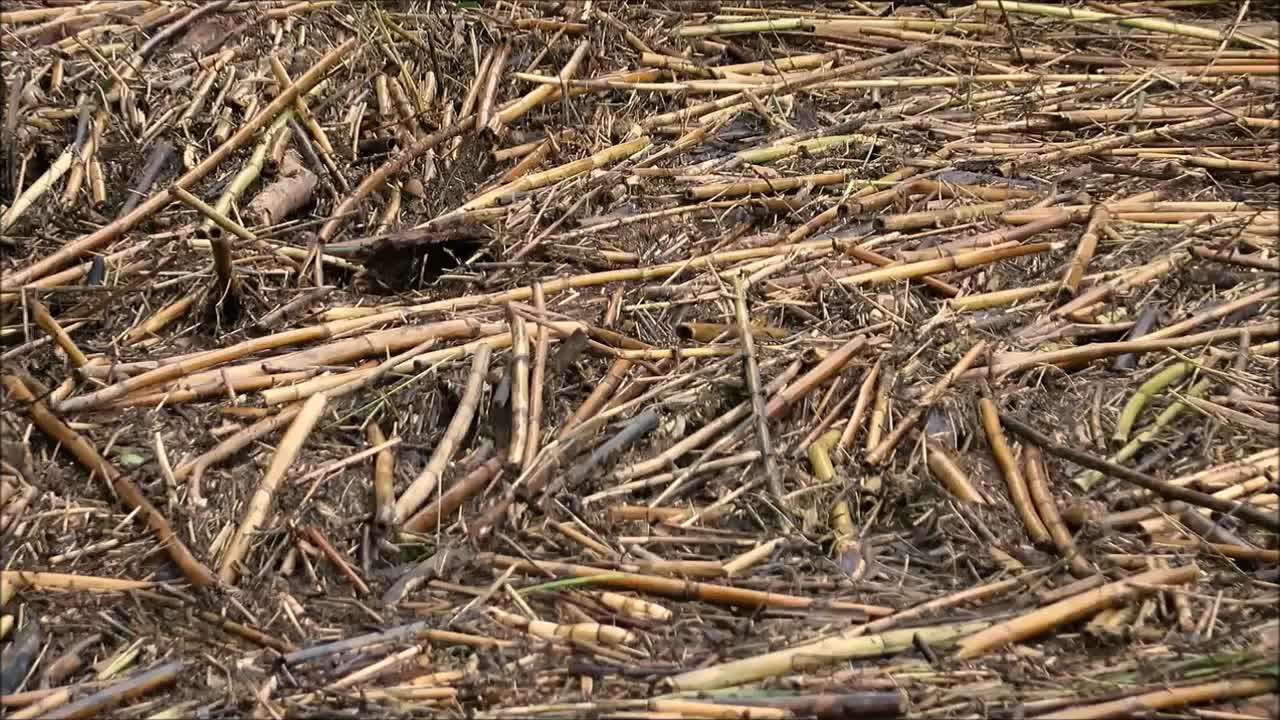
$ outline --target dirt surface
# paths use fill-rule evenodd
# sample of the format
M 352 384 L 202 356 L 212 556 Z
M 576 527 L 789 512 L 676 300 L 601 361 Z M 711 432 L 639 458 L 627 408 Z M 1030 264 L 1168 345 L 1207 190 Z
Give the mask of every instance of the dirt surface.
M 1271 5 L 1164 2 L 1074 4 L 642 3 L 13 2 L 0 9 L 4 171 L 0 179 L 0 304 L 4 392 L 0 513 L 0 704 L 11 717 L 756 717 L 1277 718 L 1277 390 L 1279 44 Z

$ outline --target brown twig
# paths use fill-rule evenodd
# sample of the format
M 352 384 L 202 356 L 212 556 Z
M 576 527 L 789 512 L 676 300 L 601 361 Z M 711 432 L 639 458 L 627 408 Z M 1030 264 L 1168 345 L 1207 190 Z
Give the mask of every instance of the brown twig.
M 146 498 L 139 487 L 130 479 L 122 474 L 93 448 L 86 439 L 61 421 L 29 391 L 23 380 L 14 375 L 5 375 L 2 382 L 15 400 L 22 404 L 36 426 L 71 452 L 78 462 L 92 474 L 107 481 L 116 495 L 129 509 L 138 511 L 181 571 L 195 587 L 202 588 L 213 584 L 216 580 L 207 567 L 195 559 L 173 530 L 168 521 Z

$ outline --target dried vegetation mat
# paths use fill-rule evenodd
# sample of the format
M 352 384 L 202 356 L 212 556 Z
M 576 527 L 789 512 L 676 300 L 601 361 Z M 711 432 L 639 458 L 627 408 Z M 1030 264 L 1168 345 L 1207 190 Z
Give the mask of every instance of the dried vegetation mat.
M 2 386 L 0 704 L 8 718 L 140 717 L 947 718 L 1277 717 L 1277 430 L 1279 46 L 1272 3 L 1171 0 L 1055 5 L 995 0 L 962 4 L 653 2 L 7 1 L 0 12 L 3 65 L 0 195 Z

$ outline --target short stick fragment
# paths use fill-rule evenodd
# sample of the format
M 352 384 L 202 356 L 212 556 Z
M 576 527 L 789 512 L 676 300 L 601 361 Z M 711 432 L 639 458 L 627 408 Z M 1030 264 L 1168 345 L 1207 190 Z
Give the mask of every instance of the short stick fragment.
M 290 466 L 300 453 L 305 442 L 327 403 L 327 396 L 323 393 L 317 393 L 309 398 L 302 406 L 282 438 L 257 490 L 251 499 L 245 515 L 227 547 L 218 568 L 219 578 L 229 584 L 234 583 L 239 571 L 237 566 L 247 553 L 254 533 L 265 522 L 276 491 Z
M 1072 574 L 1079 578 L 1085 578 L 1095 575 L 1096 571 L 1076 546 L 1073 538 L 1062 519 L 1051 491 L 1046 467 L 1040 450 L 1032 445 L 1024 450 L 1025 477 L 1030 495 L 1036 509 L 1060 554 L 1067 560 Z
M 1035 545 L 1047 544 L 1050 540 L 1049 532 L 1037 514 L 1031 500 L 1025 479 L 1012 453 L 1000 424 L 1000 416 L 994 403 L 988 396 L 978 400 L 982 423 L 994 458 L 1005 478 L 1010 495 L 1010 499 L 1023 522 L 1028 536 Z
M 1022 641 L 1084 618 L 1104 609 L 1117 606 L 1127 601 L 1147 595 L 1159 589 L 1159 585 L 1174 585 L 1192 582 L 1200 570 L 1193 564 L 1175 568 L 1151 570 L 1080 594 L 991 627 L 961 640 L 955 655 L 956 659 L 970 659 L 1013 643 Z

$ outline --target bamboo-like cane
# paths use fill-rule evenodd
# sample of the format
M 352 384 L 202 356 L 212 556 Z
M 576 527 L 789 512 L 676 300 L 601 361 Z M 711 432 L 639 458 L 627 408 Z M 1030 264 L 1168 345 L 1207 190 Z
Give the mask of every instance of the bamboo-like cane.
M 950 453 L 937 443 L 931 440 L 926 440 L 927 466 L 936 478 L 954 495 L 962 501 L 977 504 L 986 504 L 987 500 L 983 496 L 973 485 L 964 471 Z
M 1000 418 L 1002 423 L 1027 440 L 1034 443 L 1050 454 L 1072 461 L 1081 466 L 1123 479 L 1166 498 L 1181 501 L 1201 507 L 1232 515 L 1246 522 L 1280 533 L 1280 518 L 1226 498 L 1210 495 L 1166 482 L 1141 472 L 1100 459 L 1090 454 L 1058 444 L 1026 423 L 1012 416 L 1005 415 Z
M 1077 547 L 1058 510 L 1051 490 L 1046 467 L 1040 450 L 1032 445 L 1024 450 L 1025 477 L 1034 506 L 1059 552 L 1067 561 L 1071 573 L 1080 579 L 1095 575 L 1097 571 Z
M 936 259 L 888 266 L 840 278 L 835 281 L 844 286 L 880 283 L 920 277 L 940 272 L 948 272 L 976 267 L 1005 259 L 1040 253 L 1055 249 L 1055 245 L 1048 243 L 1031 243 L 1005 248 L 993 248 L 968 252 Z
M 866 347 L 868 340 L 864 335 L 857 335 L 829 354 L 820 362 L 773 397 L 766 407 L 766 415 L 771 419 L 776 419 L 786 414 L 795 402 L 807 395 L 814 388 L 840 371 L 852 358 Z
M 599 169 L 607 165 L 630 157 L 650 146 L 652 142 L 647 135 L 639 138 L 600 150 L 588 157 L 558 166 L 545 171 L 526 176 L 483 193 L 462 205 L 455 213 L 459 213 L 491 207 L 518 194 L 534 190 Z
M 1121 410 L 1111 437 L 1113 443 L 1121 445 L 1128 442 L 1133 425 L 1150 399 L 1170 385 L 1175 383 L 1196 367 L 1190 362 L 1181 362 L 1172 364 L 1148 379 L 1140 385 Z
M 859 387 L 853 410 L 841 434 L 837 447 L 847 450 L 856 438 L 871 402 L 883 362 L 882 358 L 878 358 L 867 372 Z
M 884 425 L 888 420 L 890 400 L 890 392 L 895 380 L 895 372 L 882 372 L 877 382 L 867 434 L 865 438 L 865 452 L 870 453 L 881 441 Z
M 175 181 L 174 185 L 187 190 L 210 173 L 227 158 L 256 135 L 258 131 L 269 124 L 299 96 L 308 92 L 340 61 L 351 59 L 352 51 L 359 46 L 359 39 L 351 38 L 337 46 L 324 56 L 247 123 L 203 161 Z M 17 287 L 57 269 L 82 256 L 116 240 L 171 202 L 171 195 L 166 191 L 160 191 L 136 207 L 133 211 L 92 233 L 65 244 L 59 250 L 28 266 L 11 273 L 5 278 L 7 287 Z
M 1159 590 L 1157 586 L 1182 584 L 1193 581 L 1200 570 L 1193 564 L 1182 567 L 1152 570 L 1088 591 L 991 627 L 960 640 L 955 659 L 970 659 L 1013 643 L 1037 636 L 1063 625 L 1071 623 L 1100 611 L 1146 595 Z
M 1253 324 L 1247 326 L 1208 331 L 1181 337 L 1150 340 L 1145 337 L 1130 341 L 1095 343 L 1058 350 L 1038 352 L 995 353 L 993 367 L 973 369 L 969 372 L 976 378 L 993 374 L 999 379 L 1019 371 L 1043 365 L 1070 365 L 1132 353 L 1145 353 L 1171 349 L 1179 350 L 1225 342 L 1236 342 L 1241 332 L 1245 332 L 1253 339 L 1274 337 L 1280 334 L 1280 323 L 1272 321 Z
M 549 345 L 549 333 L 539 332 L 535 348 L 530 387 L 528 431 L 521 465 L 524 472 L 531 467 L 539 449 L 542 430 L 543 400 L 544 385 L 546 381 L 546 367 Z M 533 299 L 535 311 L 541 315 L 546 314 L 545 297 L 541 283 L 535 283 L 533 290 Z
M 763 390 L 758 367 L 746 300 L 746 284 L 742 275 L 738 274 L 734 277 L 735 303 L 735 312 L 738 338 L 742 348 L 743 368 L 746 377 L 752 415 L 766 485 L 775 498 L 781 498 L 784 493 L 780 475 L 777 470 L 770 439 Z
M 42 716 L 51 720 L 77 720 L 102 716 L 104 712 L 129 699 L 145 695 L 156 689 L 176 682 L 184 668 L 185 662 L 178 660 L 161 665 L 147 671 L 130 676 L 81 699 L 59 707 Z
M 1176 337 L 1184 332 L 1195 328 L 1203 324 L 1226 317 L 1232 314 L 1274 298 L 1280 295 L 1280 286 L 1272 284 L 1257 291 L 1196 314 L 1191 317 L 1142 336 L 1144 340 L 1156 340 L 1166 338 Z
M 886 460 L 901 441 L 920 421 L 925 414 L 958 377 L 968 370 L 987 349 L 987 342 L 979 341 L 972 346 L 969 351 L 921 397 L 914 408 L 895 425 L 894 429 L 867 455 L 866 460 L 870 465 L 880 465 Z
M 876 635 L 854 635 L 847 632 L 825 640 L 797 645 L 786 649 L 686 672 L 668 679 L 669 686 L 678 691 L 711 690 L 745 684 L 787 673 L 800 672 L 853 659 L 877 657 L 910 649 L 917 634 L 925 638 L 929 644 L 936 647 L 951 643 L 957 638 L 976 632 L 991 625 L 989 621 L 972 621 L 940 626 L 892 630 Z
M 730 578 L 770 558 L 779 545 L 785 542 L 787 538 L 775 538 L 775 539 L 762 543 L 724 563 L 723 570 L 725 577 Z
M 481 345 L 476 348 L 463 396 L 451 420 L 424 469 L 396 500 L 394 508 L 395 522 L 402 523 L 438 488 L 443 473 L 470 426 L 480 399 L 492 352 L 488 345 Z
M 1099 204 L 1094 207 L 1087 225 L 1080 239 L 1061 282 L 1060 294 L 1069 295 L 1074 295 L 1077 291 L 1084 273 L 1092 259 L 1100 236 L 1104 231 L 1109 221 L 1109 212 L 1105 205 Z
M 1009 0 L 978 0 L 974 6 L 983 9 L 997 9 L 1053 17 L 1067 18 L 1076 22 L 1089 22 L 1110 23 L 1157 32 L 1198 38 L 1217 43 L 1227 43 L 1232 41 L 1233 37 L 1218 30 L 1197 25 L 1182 24 L 1148 16 L 1127 16 L 1094 10 Z M 1258 42 L 1253 39 L 1237 36 L 1235 41 L 1271 50 L 1276 48 L 1275 41 Z
M 374 510 L 372 515 L 375 525 L 385 530 L 391 528 L 395 521 L 394 475 L 396 452 L 393 447 L 386 447 L 376 455 L 373 477 Z M 368 441 L 375 447 L 387 442 L 386 436 L 376 423 L 370 422 L 366 430 Z
M 461 479 L 455 482 L 435 500 L 406 520 L 402 527 L 405 532 L 426 533 L 438 527 L 469 499 L 479 494 L 501 476 L 504 458 L 494 457 L 483 462 Z
M 226 459 L 256 439 L 272 433 L 297 416 L 302 403 L 295 403 L 276 414 L 240 431 L 220 442 L 217 446 L 194 459 L 184 463 L 174 470 L 175 479 L 190 478 L 188 500 L 198 505 L 203 502 L 199 496 L 200 477 L 207 468 Z M 405 352 L 387 359 L 364 374 L 324 393 L 332 400 L 352 393 L 374 382 L 409 359 L 409 363 L 434 341 L 429 339 Z
M 31 393 L 26 384 L 17 375 L 4 375 L 3 383 L 14 399 L 23 404 L 35 425 L 69 451 L 77 461 L 92 474 L 107 481 L 118 498 L 129 508 L 138 512 L 181 571 L 194 587 L 201 588 L 214 584 L 215 579 L 209 569 L 195 558 L 178 537 L 165 517 L 153 506 L 133 480 L 123 475 L 111 464 L 82 436 L 65 424 Z
M 30 297 L 26 302 L 37 325 L 41 327 L 67 356 L 69 361 L 73 367 L 78 368 L 82 367 L 88 363 L 88 359 L 71 338 L 64 328 L 55 319 L 44 304 L 34 297 Z
M 252 497 L 240 524 L 229 542 L 218 566 L 219 579 L 229 584 L 233 584 L 239 572 L 237 567 L 246 555 L 255 532 L 266 520 L 276 491 L 292 463 L 301 451 L 306 440 L 324 409 L 328 399 L 325 394 L 319 393 L 310 397 L 302 406 L 280 442 L 259 486 Z
M 631 360 L 620 358 L 612 362 L 605 376 L 561 427 L 557 434 L 557 439 L 563 439 L 577 427 L 600 410 L 619 387 L 634 364 Z
M 504 625 L 523 630 L 533 636 L 548 640 L 578 640 L 604 645 L 633 644 L 637 639 L 635 634 L 618 627 L 591 623 L 561 624 L 538 620 L 533 620 L 495 608 L 489 608 L 488 612 L 496 620 Z
M 511 51 L 511 45 L 503 44 L 495 51 L 487 68 L 483 84 L 477 97 L 476 124 L 478 128 L 488 127 L 491 113 L 498 87 L 498 81 L 502 74 Z
M 508 369 L 510 380 L 510 431 L 509 446 L 506 451 L 508 465 L 519 466 L 522 462 L 527 442 L 529 399 L 529 356 L 527 323 L 523 316 L 517 314 L 513 305 L 507 304 L 507 312 L 511 338 L 511 358 Z
M 149 318 L 129 330 L 123 340 L 123 344 L 133 344 L 146 338 L 154 336 L 162 329 L 186 314 L 205 294 L 206 289 L 199 287 L 159 310 Z
M 847 254 L 863 261 L 882 267 L 895 264 L 892 259 L 870 250 L 856 246 L 848 246 L 841 249 Z M 923 283 L 945 297 L 956 297 L 962 293 L 959 289 L 939 279 L 926 275 L 920 278 Z
M 263 350 L 290 344 L 331 337 L 336 334 L 370 326 L 392 318 L 396 314 L 381 314 L 367 317 L 333 322 L 246 341 L 221 349 L 199 354 L 175 363 L 158 367 L 92 393 L 67 399 L 61 403 L 59 409 L 65 413 L 89 409 L 117 399 L 142 388 L 190 375 L 196 371 L 215 366 Z
M 556 85 L 540 85 L 510 106 L 498 112 L 489 123 L 487 127 L 499 134 L 503 127 L 510 124 L 531 110 L 546 102 L 550 101 L 557 90 Z M 570 58 L 557 75 L 557 79 L 563 82 L 573 78 L 590 48 L 590 41 L 585 39 L 578 44 Z
M 708 602 L 755 608 L 790 608 L 794 609 L 829 608 L 838 611 L 860 613 L 876 617 L 886 616 L 893 612 L 891 608 L 840 601 L 821 601 L 817 599 L 699 582 L 687 582 L 679 579 L 608 570 L 586 566 L 546 561 L 530 561 L 509 556 L 486 553 L 481 559 L 499 568 L 515 567 L 520 572 L 544 574 L 549 573 L 575 577 L 591 577 L 598 584 L 681 598 L 692 597 Z
M 1124 718 L 1149 716 L 1156 711 L 1215 701 L 1220 702 L 1240 698 L 1247 698 L 1276 692 L 1277 682 L 1272 678 L 1235 678 L 1192 685 L 1163 688 L 1144 693 L 1110 701 L 1073 707 L 1037 716 L 1046 720 L 1106 720 L 1112 718 Z
M 1000 423 L 999 413 L 993 400 L 985 395 L 979 401 L 981 419 L 992 454 L 1006 481 L 1011 501 L 1023 523 L 1028 536 L 1035 545 L 1048 544 L 1051 539 L 1048 531 L 1032 504 L 1026 481 L 1013 455 Z

